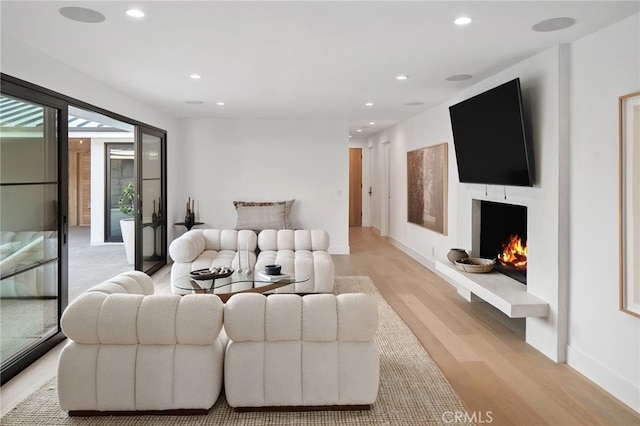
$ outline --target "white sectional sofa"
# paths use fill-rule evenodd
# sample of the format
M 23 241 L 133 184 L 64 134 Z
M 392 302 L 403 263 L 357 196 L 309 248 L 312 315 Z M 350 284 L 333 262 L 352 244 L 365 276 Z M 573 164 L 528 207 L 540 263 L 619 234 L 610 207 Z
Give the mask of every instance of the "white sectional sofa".
M 256 260 L 257 237 L 254 231 L 244 230 L 197 229 L 193 229 L 170 242 L 169 253 L 174 262 L 171 269 L 171 289 L 174 294 L 188 294 L 192 292 L 182 289 L 190 286 L 178 284 L 190 281 L 189 273 L 195 270 L 209 268 L 213 266 L 230 267 L 237 270 L 239 266 L 239 254 L 243 255 L 241 261 L 246 265 L 247 259 L 251 268 L 255 268 Z M 245 290 L 251 287 L 251 283 L 242 282 L 230 284 L 219 289 L 215 292 L 227 293 Z M 230 278 L 223 278 L 218 284 L 224 284 Z
M 379 324 L 376 302 L 367 294 L 313 294 L 307 295 L 242 293 L 234 295 L 223 305 L 220 298 L 213 294 L 155 295 L 151 278 L 140 272 L 133 271 L 121 274 L 88 290 L 73 301 L 64 311 L 61 322 L 63 331 L 69 339 L 58 359 L 58 396 L 60 407 L 71 415 L 107 415 L 135 412 L 139 414 L 204 414 L 214 405 L 220 394 L 224 380 L 226 398 L 230 406 L 242 411 L 264 408 L 303 409 L 368 409 L 377 399 L 379 380 L 379 354 L 373 338 Z
M 245 230 L 193 229 L 170 243 L 169 252 L 174 262 L 171 271 L 172 292 L 176 294 L 187 294 L 189 285 L 176 285 L 183 280 L 189 280 L 189 272 L 213 266 L 226 266 L 236 269 L 240 266 L 246 270 L 248 258 L 249 268 L 253 270 L 263 270 L 265 265 L 276 263 L 282 265 L 282 272 L 288 274 L 299 274 L 308 276 L 310 280 L 279 288 L 275 292 L 284 293 L 327 293 L 333 291 L 334 281 L 334 265 L 328 250 L 330 242 L 328 232 L 321 230 L 263 230 L 256 236 L 255 231 Z M 233 283 L 216 290 L 217 293 L 227 293 L 245 290 L 251 287 L 251 283 Z
M 223 304 L 216 295 L 155 295 L 151 278 L 140 272 L 129 272 L 117 276 L 88 290 L 73 301 L 64 311 L 61 321 L 62 330 L 69 340 L 59 356 L 58 367 L 58 395 L 60 407 L 72 415 L 94 414 L 118 412 L 173 412 L 206 413 L 217 400 L 222 388 L 224 351 L 228 341 L 223 331 Z
M 376 401 L 379 382 L 379 365 L 378 350 L 373 338 L 378 325 L 377 308 L 372 298 L 365 294 L 314 294 L 303 296 L 291 294 L 276 294 L 267 296 L 255 293 L 246 293 L 232 296 L 225 305 L 225 330 L 230 340 L 225 354 L 225 394 L 229 405 L 237 409 L 254 409 L 258 407 L 350 407 L 354 409 L 366 409 Z
M 259 252 L 255 266 L 255 270 L 264 270 L 264 265 L 277 264 L 282 265 L 282 272 L 290 274 L 298 273 L 308 276 L 310 280 L 275 289 L 276 293 L 330 293 L 334 286 L 334 265 L 328 250 L 330 242 L 328 232 L 321 230 L 263 230 L 258 235 L 258 244 Z

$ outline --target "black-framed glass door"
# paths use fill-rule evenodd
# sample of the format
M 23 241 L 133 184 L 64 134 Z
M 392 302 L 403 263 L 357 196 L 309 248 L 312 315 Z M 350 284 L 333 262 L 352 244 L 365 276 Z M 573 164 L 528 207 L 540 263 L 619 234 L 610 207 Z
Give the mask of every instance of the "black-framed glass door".
M 67 304 L 66 272 L 67 230 L 67 206 L 60 200 L 66 200 L 67 190 L 64 181 L 67 159 L 67 106 L 58 99 L 3 80 L 0 99 L 0 349 L 1 378 L 3 384 L 63 339 L 60 324 L 61 313 Z
M 130 125 L 135 130 L 134 157 L 135 178 L 132 197 L 135 228 L 135 269 L 151 274 L 166 264 L 167 254 L 166 215 L 166 132 L 117 114 L 0 72 L 1 82 L 0 103 L 0 244 L 10 243 L 9 238 L 17 234 L 28 239 L 2 248 L 0 258 L 0 302 L 16 302 L 19 299 L 6 292 L 9 281 L 28 284 L 22 288 L 33 288 L 34 297 L 24 298 L 34 301 L 50 301 L 48 310 L 35 317 L 33 322 L 40 331 L 30 335 L 31 342 L 19 345 L 15 351 L 1 355 L 1 379 L 3 384 L 35 361 L 65 338 L 60 328 L 60 317 L 68 302 L 69 270 L 68 222 L 69 196 L 69 158 L 68 151 L 69 111 L 78 108 Z M 15 319 L 9 317 L 8 303 L 0 308 L 0 339 L 10 338 L 13 333 L 27 334 L 11 328 L 11 324 L 22 325 L 28 320 L 20 314 L 39 311 L 19 306 Z M 155 223 L 152 234 L 142 228 L 145 223 Z M 3 351 L 7 348 L 4 340 L 0 340 L 0 346 Z M 104 150 L 91 150 L 97 152 L 104 156 Z M 138 161 L 143 152 L 145 161 Z
M 166 203 L 164 194 L 166 194 L 166 162 L 165 158 L 166 146 L 166 132 L 144 126 L 138 125 L 136 134 L 138 166 L 137 199 L 138 213 L 136 217 L 136 269 L 150 274 L 156 271 L 166 263 Z

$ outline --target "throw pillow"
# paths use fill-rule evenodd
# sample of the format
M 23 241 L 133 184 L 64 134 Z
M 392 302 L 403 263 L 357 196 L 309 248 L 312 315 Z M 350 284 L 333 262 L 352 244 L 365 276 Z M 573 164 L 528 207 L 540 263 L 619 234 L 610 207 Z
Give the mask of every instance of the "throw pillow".
M 270 202 L 257 202 L 235 201 L 233 203 L 236 209 L 238 216 L 236 229 L 247 229 L 256 231 L 260 231 L 266 229 L 293 229 L 289 218 L 292 206 L 295 200 L 286 200 L 288 201 Z

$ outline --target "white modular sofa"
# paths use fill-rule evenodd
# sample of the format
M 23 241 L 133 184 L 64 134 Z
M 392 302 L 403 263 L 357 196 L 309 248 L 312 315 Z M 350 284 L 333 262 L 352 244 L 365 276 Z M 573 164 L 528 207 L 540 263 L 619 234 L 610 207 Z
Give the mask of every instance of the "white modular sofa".
M 222 329 L 223 321 L 223 304 L 216 295 L 153 295 L 154 290 L 151 278 L 140 272 L 129 272 L 117 276 L 88 290 L 73 301 L 64 311 L 61 321 L 62 330 L 69 340 L 59 356 L 58 367 L 58 395 L 60 407 L 72 415 L 97 414 L 110 414 L 114 412 L 150 412 L 205 413 L 214 405 L 221 391 L 223 375 L 223 360 L 227 339 Z
M 288 230 L 263 230 L 258 235 L 258 244 L 259 252 L 255 266 L 256 270 L 264 270 L 264 265 L 277 264 L 282 265 L 282 272 L 290 274 L 300 274 L 308 276 L 310 280 L 275 289 L 276 293 L 330 293 L 334 286 L 334 265 L 328 250 L 330 242 L 328 232 L 321 230 Z
M 230 406 L 240 410 L 248 410 L 260 407 L 314 407 L 318 409 L 339 406 L 355 409 L 367 409 L 377 398 L 379 382 L 379 354 L 373 337 L 378 325 L 377 305 L 367 294 L 314 294 L 303 296 L 292 294 L 275 294 L 267 296 L 255 293 L 246 293 L 232 296 L 225 305 L 225 329 L 229 339 L 225 357 L 225 395 Z
M 169 253 L 174 262 L 171 269 L 171 289 L 174 294 L 188 294 L 192 292 L 183 288 L 189 288 L 190 277 L 189 273 L 195 270 L 209 268 L 213 266 L 230 267 L 237 270 L 241 265 L 245 270 L 247 261 L 251 269 L 255 268 L 256 258 L 257 237 L 255 232 L 250 230 L 193 229 L 170 242 Z M 251 283 L 242 282 L 227 285 L 216 290 L 217 293 L 229 293 L 244 290 L 252 287 Z M 232 280 L 224 278 L 215 284 L 219 285 Z
M 171 272 L 172 292 L 176 294 L 186 294 L 191 292 L 183 288 L 188 288 L 189 272 L 213 266 L 224 266 L 236 269 L 240 266 L 246 270 L 248 262 L 250 270 L 263 270 L 265 265 L 276 263 L 282 265 L 282 273 L 308 275 L 309 281 L 288 285 L 274 291 L 281 293 L 327 293 L 333 291 L 334 281 L 334 265 L 328 250 L 330 242 L 328 232 L 321 230 L 262 230 L 257 236 L 253 230 L 192 229 L 171 242 L 169 249 L 170 256 L 174 261 Z M 231 284 L 217 289 L 216 293 L 229 293 L 248 289 L 253 284 L 244 282 Z

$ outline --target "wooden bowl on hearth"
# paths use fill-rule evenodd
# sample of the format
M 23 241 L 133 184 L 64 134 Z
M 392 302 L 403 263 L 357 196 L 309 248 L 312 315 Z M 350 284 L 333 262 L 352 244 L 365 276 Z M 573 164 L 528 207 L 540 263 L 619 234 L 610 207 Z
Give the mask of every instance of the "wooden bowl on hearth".
M 496 262 L 495 259 L 475 258 L 468 258 L 464 259 L 459 259 L 455 261 L 456 266 L 461 270 L 465 272 L 476 273 L 484 273 L 492 271 Z

